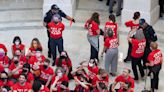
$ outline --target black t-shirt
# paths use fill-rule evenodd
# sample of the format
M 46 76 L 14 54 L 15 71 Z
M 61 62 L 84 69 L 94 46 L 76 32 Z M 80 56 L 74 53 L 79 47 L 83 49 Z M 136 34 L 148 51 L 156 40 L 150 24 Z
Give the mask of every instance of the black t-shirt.
M 52 18 L 54 14 L 50 11 L 52 10 L 49 10 L 46 14 L 44 18 L 44 22 L 48 24 L 50 21 L 51 23 Z M 62 17 L 66 18 L 67 15 L 62 11 L 60 9 L 58 13 L 55 14 L 57 14 L 61 17 L 60 18 L 62 22 Z

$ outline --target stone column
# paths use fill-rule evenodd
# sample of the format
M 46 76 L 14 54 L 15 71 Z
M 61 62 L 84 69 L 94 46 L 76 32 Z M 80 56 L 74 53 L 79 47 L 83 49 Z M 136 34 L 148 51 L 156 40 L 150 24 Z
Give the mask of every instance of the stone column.
M 158 21 L 159 15 L 159 9 L 158 0 L 124 0 L 122 14 L 122 19 L 121 17 L 122 23 L 126 23 L 124 22 L 130 19 L 132 19 L 133 15 L 135 11 L 139 11 L 141 14 L 141 18 L 145 18 L 146 20 L 149 24 L 153 24 L 156 23 L 157 19 Z
M 51 5 L 56 4 L 61 10 L 67 14 L 67 15 L 72 16 L 74 15 L 74 13 L 76 6 L 76 0 L 42 0 L 44 1 L 43 4 L 43 17 L 47 11 L 50 10 L 51 6 Z

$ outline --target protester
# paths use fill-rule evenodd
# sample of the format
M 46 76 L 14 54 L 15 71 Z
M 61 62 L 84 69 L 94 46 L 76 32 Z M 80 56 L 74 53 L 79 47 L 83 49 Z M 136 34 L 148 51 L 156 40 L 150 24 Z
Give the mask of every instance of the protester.
M 15 36 L 13 40 L 12 51 L 13 57 L 15 54 L 16 49 L 20 49 L 23 54 L 25 54 L 25 46 L 26 45 L 22 44 L 21 38 L 19 36 Z
M 62 21 L 62 17 L 64 17 L 66 19 L 71 21 L 75 23 L 75 19 L 74 19 L 67 15 L 55 4 L 54 3 L 51 7 L 51 8 L 46 14 L 44 18 L 44 20 L 43 25 L 47 28 L 48 42 L 48 57 L 51 58 L 51 52 L 50 39 L 50 33 L 48 29 L 48 25 L 53 19 L 53 18 L 54 15 L 58 15 L 60 20 L 61 21 Z
M 137 30 L 139 27 L 139 26 L 140 12 L 135 12 L 133 16 L 133 20 L 130 20 L 126 22 L 125 21 L 125 25 L 126 27 L 130 27 L 131 28 L 130 32 L 135 29 Z M 128 52 L 126 58 L 125 57 L 124 62 L 131 61 L 131 55 L 132 45 L 129 41 L 128 44 L 129 45 L 128 48 Z M 133 36 L 132 37 L 133 39 Z
M 94 58 L 98 59 L 99 49 L 99 36 L 100 32 L 99 25 L 100 25 L 99 14 L 96 12 L 94 12 L 89 20 L 85 23 L 85 27 L 88 31 L 87 38 L 89 42 L 91 47 L 90 52 L 90 59 L 94 59 Z
M 155 89 L 158 90 L 159 84 L 159 73 L 161 69 L 162 65 L 163 59 L 162 51 L 159 49 L 158 48 L 158 44 L 155 42 L 151 42 L 150 47 L 152 51 L 148 56 L 148 60 L 149 62 L 145 64 L 148 66 L 150 66 L 151 78 L 151 91 L 154 92 L 156 91 L 154 91 Z
M 50 33 L 50 46 L 52 53 L 51 51 L 53 58 L 54 61 L 52 65 L 54 66 L 55 64 L 57 54 L 57 50 L 56 49 L 57 47 L 60 54 L 64 49 L 63 42 L 64 44 L 62 34 L 63 30 L 64 32 L 65 26 L 61 21 L 60 23 L 60 16 L 58 15 L 54 15 L 53 17 L 53 21 L 51 22 L 47 25 L 48 27 L 48 29 Z
M 102 57 L 104 53 L 106 53 L 105 60 L 105 70 L 113 76 L 116 76 L 117 69 L 118 59 L 118 40 L 114 35 L 114 33 L 112 29 L 108 29 L 107 32 L 108 37 L 106 38 L 104 44 L 104 48 L 101 54 Z M 109 71 L 109 67 L 111 67 L 111 71 Z
M 31 57 L 29 56 L 34 56 L 36 52 L 37 49 L 41 49 L 42 51 L 42 46 L 38 38 L 33 38 L 31 44 L 31 45 L 28 51 L 26 56 Z
M 139 79 L 137 69 L 137 65 L 138 67 L 142 78 L 144 78 L 144 74 L 145 76 L 143 66 L 141 63 L 141 58 L 143 57 L 145 48 L 146 46 L 146 41 L 145 37 L 143 33 L 143 30 L 141 29 L 137 30 L 133 29 L 128 35 L 128 39 L 127 37 L 128 41 L 132 44 L 131 59 L 132 61 L 131 63 L 134 76 L 134 80 L 138 80 Z M 131 37 L 134 33 L 135 32 L 134 38 L 131 38 Z

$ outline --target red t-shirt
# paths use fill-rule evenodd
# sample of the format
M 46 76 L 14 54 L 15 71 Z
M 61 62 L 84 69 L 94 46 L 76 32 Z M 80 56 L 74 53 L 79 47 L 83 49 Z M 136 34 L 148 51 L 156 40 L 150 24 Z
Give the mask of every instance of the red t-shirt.
M 5 53 L 7 53 L 7 49 L 5 45 L 4 44 L 0 44 L 0 48 L 2 48 L 3 49 Z
M 62 64 L 60 65 L 66 65 L 68 67 L 72 67 L 72 63 L 70 59 L 69 58 L 67 62 L 64 58 L 62 61 Z M 59 58 L 57 58 L 55 64 L 56 65 L 58 66 L 59 62 Z
M 27 82 L 31 83 L 31 81 L 34 81 L 34 76 L 30 71 L 27 75 Z
M 14 54 L 16 50 L 19 49 L 22 51 L 25 49 L 25 45 L 24 44 L 20 44 L 18 47 L 14 44 L 13 46 L 12 44 L 12 49 L 14 52 Z
M 67 75 L 65 73 L 57 82 L 57 84 L 59 84 L 63 82 L 64 81 L 68 82 L 69 80 Z M 53 84 L 55 80 L 56 76 L 55 74 L 52 78 L 51 84 Z
M 96 81 L 97 82 L 109 83 L 109 76 L 106 76 L 105 79 L 101 79 L 97 77 L 99 76 L 95 76 L 92 81 L 92 85 L 96 85 Z
M 38 92 L 50 92 L 49 88 L 45 86 L 42 86 L 40 91 Z
M 42 64 L 40 67 L 41 73 L 40 75 L 40 79 L 46 82 L 48 81 L 49 77 L 53 75 L 54 73 L 53 69 L 50 67 L 49 67 L 46 69 L 45 70 Z
M 19 76 L 22 72 L 22 69 L 20 69 L 16 72 L 19 72 L 17 74 L 13 74 L 12 77 L 13 78 L 19 78 Z M 16 67 L 14 63 L 13 61 L 9 67 L 10 72 L 11 71 L 15 69 Z
M 0 72 L 3 72 L 4 70 L 4 68 L 1 64 L 0 66 Z
M 83 88 L 83 92 L 90 92 L 89 88 L 87 89 L 86 89 L 79 85 L 78 84 L 75 88 L 75 92 L 79 92 L 80 88 Z
M 102 92 L 97 89 L 94 89 L 93 92 Z M 103 92 L 109 92 L 107 88 L 106 90 L 103 90 Z
M 12 87 L 13 91 L 22 92 L 29 92 L 27 91 L 32 90 L 32 85 L 30 83 L 26 82 L 24 86 L 22 86 L 18 83 L 17 83 Z
M 39 62 L 38 58 L 35 56 L 31 56 L 28 62 L 33 69 L 33 65 L 38 62 Z M 45 59 L 46 59 L 44 55 L 43 56 L 42 54 L 40 63 L 44 63 Z
M 30 47 L 29 49 L 31 52 L 35 52 L 36 50 L 37 49 L 39 48 L 37 48 Z M 38 49 L 41 49 L 42 51 L 42 48 L 40 48 Z
M 99 71 L 99 70 L 98 66 L 93 67 L 93 68 L 88 65 L 88 70 L 91 72 L 96 74 L 97 75 Z
M 117 38 L 117 33 L 118 27 L 117 23 L 109 22 L 107 22 L 106 21 L 104 30 L 106 33 L 107 29 L 111 28 L 113 31 L 113 36 Z
M 131 84 L 131 88 L 134 88 L 134 79 L 130 76 L 126 79 L 121 75 L 119 76 L 117 76 L 115 80 L 117 82 L 121 82 L 119 83 L 124 82 L 131 82 L 132 86 Z
M 50 34 L 50 37 L 54 39 L 58 39 L 62 37 L 62 33 L 65 28 L 64 24 L 60 22 L 57 24 L 53 23 L 55 22 L 51 22 L 48 24 L 48 28 L 51 30 L 49 30 Z
M 148 55 L 148 60 L 150 63 L 153 62 L 153 65 L 158 65 L 162 64 L 162 59 L 163 55 L 162 57 L 162 51 L 158 49 L 153 51 Z
M 125 22 L 125 24 L 126 26 L 131 28 L 131 29 L 135 28 L 139 28 L 139 24 L 134 24 L 132 20 Z
M 115 37 L 108 37 L 105 39 L 104 46 L 108 48 L 108 49 L 113 48 L 117 48 L 118 46 L 118 39 Z
M 99 30 L 99 23 L 98 25 L 95 21 L 91 21 L 90 25 L 89 23 L 89 19 L 85 24 L 85 28 L 89 29 L 88 30 L 88 34 L 91 36 L 95 36 L 98 35 L 96 31 Z
M 135 58 L 139 58 L 143 56 L 146 45 L 146 39 L 144 39 L 140 41 L 136 39 L 132 39 L 132 49 L 131 56 Z
M 5 57 L 0 58 L 0 63 L 3 67 L 3 65 L 8 65 L 9 64 L 9 60 L 8 56 L 3 56 Z
M 12 81 L 7 81 L 7 83 L 4 83 L 4 82 L 0 80 L 0 87 L 5 86 L 9 86 L 10 87 L 14 85 L 14 82 Z

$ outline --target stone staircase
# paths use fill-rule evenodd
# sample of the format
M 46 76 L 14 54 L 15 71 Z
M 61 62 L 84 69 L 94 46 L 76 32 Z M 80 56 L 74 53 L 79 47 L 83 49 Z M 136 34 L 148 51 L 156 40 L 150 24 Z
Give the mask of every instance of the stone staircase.
M 14 29 L 33 27 L 38 27 L 42 26 L 42 10 L 43 0 L 0 0 L 0 30 L 5 30 L 3 31 L 12 29 L 16 28 Z

